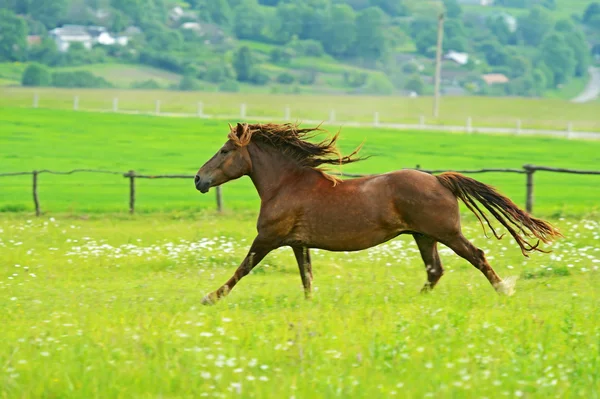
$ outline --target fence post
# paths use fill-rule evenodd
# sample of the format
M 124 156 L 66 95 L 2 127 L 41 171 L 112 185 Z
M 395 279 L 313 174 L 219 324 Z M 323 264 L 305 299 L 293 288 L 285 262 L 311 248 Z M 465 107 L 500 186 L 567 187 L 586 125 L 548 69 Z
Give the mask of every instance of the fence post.
M 568 122 L 567 129 L 566 137 L 569 138 L 571 137 L 572 129 L 572 122 Z
M 155 105 L 155 112 L 157 115 L 160 114 L 160 100 L 156 100 Z
M 128 174 L 125 176 L 128 176 L 130 180 L 130 193 L 129 206 L 129 210 L 130 214 L 133 214 L 135 210 L 135 172 L 131 169 Z
M 216 190 L 216 196 L 217 210 L 220 214 L 222 211 L 222 195 L 221 186 L 217 186 L 215 192 Z
M 425 127 L 425 119 L 424 115 L 421 115 L 419 118 L 419 124 L 422 129 Z
M 374 115 L 374 126 L 379 126 L 379 112 L 375 112 Z
M 79 101 L 79 97 L 78 96 L 74 96 L 73 106 L 73 110 L 78 110 Z
M 35 208 L 35 210 L 36 216 L 40 216 L 40 207 L 37 188 L 38 186 L 38 171 L 34 170 L 32 174 L 33 176 L 33 197 Z
M 204 116 L 203 111 L 203 104 L 202 102 L 198 102 L 197 107 L 197 113 L 198 117 L 202 117 Z
M 335 110 L 332 109 L 330 112 L 329 121 L 331 123 L 335 122 Z
M 289 121 L 291 117 L 291 111 L 289 106 L 286 106 L 285 108 L 284 115 L 284 119 L 285 121 Z
M 522 127 L 521 119 L 518 119 L 517 121 L 516 134 L 519 135 L 521 134 L 521 125 Z
M 244 103 L 243 102 L 240 106 L 240 117 L 242 120 L 246 118 L 246 104 Z
M 33 103 L 33 108 L 38 108 L 39 98 L 37 91 L 35 94 L 34 92 Z
M 524 168 L 526 172 L 526 211 L 531 214 L 533 210 L 534 196 L 534 183 L 533 179 L 535 171 L 535 168 L 530 165 L 526 165 L 522 168 Z
M 118 98 L 116 97 L 114 98 L 113 99 L 113 112 L 118 112 Z
M 467 133 L 472 133 L 472 119 L 470 116 L 467 118 L 466 125 L 466 129 Z

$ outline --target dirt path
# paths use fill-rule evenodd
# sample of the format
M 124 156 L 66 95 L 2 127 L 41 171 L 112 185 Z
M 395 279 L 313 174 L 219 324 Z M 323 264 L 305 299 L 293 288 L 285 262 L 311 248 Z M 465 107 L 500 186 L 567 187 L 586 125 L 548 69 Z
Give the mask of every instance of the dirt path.
M 589 70 L 590 79 L 586 87 L 582 93 L 571 101 L 575 103 L 583 103 L 587 102 L 592 101 L 599 97 L 600 93 L 600 68 L 596 67 L 590 67 Z

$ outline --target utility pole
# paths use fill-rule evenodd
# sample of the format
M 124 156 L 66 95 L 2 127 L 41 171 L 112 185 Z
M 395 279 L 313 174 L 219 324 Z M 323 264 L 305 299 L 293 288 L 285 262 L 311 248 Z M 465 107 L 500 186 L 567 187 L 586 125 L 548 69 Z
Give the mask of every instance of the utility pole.
M 444 29 L 444 14 L 443 12 L 439 15 L 438 22 L 438 35 L 437 42 L 436 59 L 435 78 L 434 101 L 433 114 L 434 118 L 438 118 L 439 114 L 439 106 L 441 71 L 443 41 Z

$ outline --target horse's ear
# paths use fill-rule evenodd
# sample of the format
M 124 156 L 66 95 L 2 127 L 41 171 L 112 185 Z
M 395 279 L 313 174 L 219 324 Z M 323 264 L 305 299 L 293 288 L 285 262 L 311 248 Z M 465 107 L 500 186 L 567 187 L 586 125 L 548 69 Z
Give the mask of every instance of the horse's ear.
M 244 132 L 244 126 L 242 124 L 238 122 L 236 127 L 237 131 L 237 132 L 238 137 L 242 137 L 241 136 Z

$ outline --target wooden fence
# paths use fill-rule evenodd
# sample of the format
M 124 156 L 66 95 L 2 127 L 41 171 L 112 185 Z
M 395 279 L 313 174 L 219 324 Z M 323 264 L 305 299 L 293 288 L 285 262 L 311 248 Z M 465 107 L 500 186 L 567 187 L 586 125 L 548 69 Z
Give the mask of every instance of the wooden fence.
M 135 179 L 194 179 L 193 175 L 166 174 L 160 175 L 150 175 L 138 174 L 132 170 L 125 173 L 121 172 L 90 169 L 76 169 L 66 172 L 47 170 L 36 170 L 28 172 L 18 172 L 0 173 L 0 177 L 26 175 L 32 175 L 32 190 L 35 212 L 38 217 L 41 213 L 40 201 L 38 196 L 39 174 L 70 175 L 76 173 L 95 173 L 119 175 L 129 180 L 129 211 L 132 215 L 135 211 L 136 192 Z M 534 176 L 535 172 L 540 171 L 560 173 L 591 175 L 600 175 L 600 171 L 582 170 L 577 170 L 542 166 L 526 165 L 519 169 L 503 168 L 493 168 L 470 170 L 428 170 L 422 169 L 417 165 L 416 169 L 428 173 L 433 174 L 445 172 L 456 172 L 466 174 L 491 173 L 507 173 L 526 174 L 526 179 L 525 183 L 526 189 L 526 209 L 528 213 L 533 213 L 534 197 Z M 221 187 L 216 187 L 216 208 L 220 213 L 223 209 L 223 200 Z M 363 174 L 331 173 L 343 177 L 362 177 L 367 175 Z

